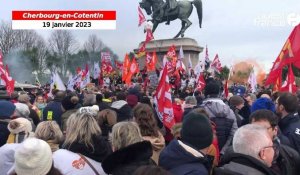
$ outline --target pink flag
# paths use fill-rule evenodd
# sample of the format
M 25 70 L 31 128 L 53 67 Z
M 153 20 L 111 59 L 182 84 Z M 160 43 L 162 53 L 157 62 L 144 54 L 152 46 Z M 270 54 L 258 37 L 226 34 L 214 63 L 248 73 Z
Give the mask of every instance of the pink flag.
M 216 54 L 216 55 L 212 63 L 211 62 L 211 67 L 216 71 L 220 73 L 222 69 L 221 63 L 219 59 L 218 54 Z
M 4 65 L 3 60 L 3 56 L 1 50 L 0 51 L 0 67 L 3 67 Z
M 145 17 L 140 7 L 138 7 L 139 23 L 138 26 L 141 26 L 142 23 L 146 21 Z

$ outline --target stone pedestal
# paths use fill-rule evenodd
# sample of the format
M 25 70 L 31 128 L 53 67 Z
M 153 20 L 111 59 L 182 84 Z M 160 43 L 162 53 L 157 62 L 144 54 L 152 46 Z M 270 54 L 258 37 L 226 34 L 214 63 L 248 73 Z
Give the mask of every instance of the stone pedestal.
M 146 44 L 146 52 L 150 52 L 151 54 L 155 49 L 158 58 L 158 62 L 156 66 L 157 67 L 162 67 L 162 63 L 163 57 L 167 52 L 169 48 L 173 45 L 176 47 L 176 51 L 177 55 L 178 56 L 181 45 L 184 53 L 184 57 L 183 61 L 187 68 L 188 64 L 189 55 L 191 58 L 191 62 L 192 60 L 193 67 L 197 64 L 199 56 L 199 54 L 203 51 L 203 47 L 199 46 L 197 42 L 194 39 L 190 38 L 177 38 L 175 39 L 171 39 L 153 40 Z M 136 60 L 139 62 L 140 69 L 144 68 L 145 64 L 145 56 L 144 56 Z M 138 48 L 133 51 L 138 54 Z M 142 46 L 143 42 L 139 44 L 139 48 Z

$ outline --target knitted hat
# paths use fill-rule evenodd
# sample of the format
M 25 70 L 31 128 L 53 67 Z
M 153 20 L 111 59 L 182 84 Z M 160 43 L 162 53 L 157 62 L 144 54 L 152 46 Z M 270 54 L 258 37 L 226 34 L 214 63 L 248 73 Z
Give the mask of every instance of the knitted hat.
M 12 116 L 16 108 L 16 106 L 12 103 L 8 101 L 0 101 L 0 118 L 5 119 L 6 119 L 10 118 L 11 114 Z
M 260 97 L 262 98 L 259 98 L 252 104 L 251 109 L 251 113 L 257 110 L 264 109 L 271 110 L 269 111 L 275 112 L 275 105 L 272 101 L 271 99 L 264 97 Z
M 81 113 L 91 113 L 95 115 L 97 115 L 97 114 L 99 111 L 99 106 L 98 105 L 95 105 L 91 106 L 83 107 L 79 108 L 78 112 Z
M 205 96 L 212 95 L 218 95 L 220 92 L 220 87 L 218 83 L 214 81 L 212 81 L 208 83 L 205 87 Z
M 211 125 L 207 117 L 206 117 L 201 114 L 191 112 L 185 116 L 185 120 L 183 122 L 181 132 L 181 140 L 186 144 L 198 150 L 206 148 L 212 144 L 213 137 L 213 133 Z
M 32 127 L 31 123 L 28 119 L 20 117 L 20 118 L 15 119 L 10 121 L 8 126 L 8 130 L 12 133 L 15 134 L 19 134 L 17 133 L 23 132 L 28 133 L 32 131 Z
M 52 166 L 52 154 L 50 146 L 44 141 L 39 139 L 33 138 L 28 138 L 20 145 L 16 151 L 14 156 L 15 158 L 15 172 L 19 175 L 27 175 L 31 174 L 38 175 L 43 175 L 47 174 L 50 170 Z
M 243 104 L 244 104 L 244 99 L 241 97 L 237 95 L 233 95 L 229 100 L 230 107 L 231 106 L 237 106 Z
M 128 95 L 126 98 L 126 100 L 129 106 L 132 108 L 137 105 L 138 101 L 138 97 L 135 95 Z
M 76 96 L 66 96 L 62 101 L 62 105 L 63 107 L 66 111 L 72 109 L 74 109 L 78 103 L 79 102 L 79 98 Z
M 19 117 L 25 117 L 25 118 L 29 117 L 30 112 L 29 108 L 26 104 L 20 103 L 15 103 L 16 109 L 16 115 Z

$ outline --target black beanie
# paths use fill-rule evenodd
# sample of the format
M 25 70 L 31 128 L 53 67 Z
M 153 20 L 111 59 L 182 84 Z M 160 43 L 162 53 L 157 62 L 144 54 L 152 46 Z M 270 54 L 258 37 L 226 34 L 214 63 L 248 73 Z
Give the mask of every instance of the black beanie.
M 204 91 L 205 96 L 212 95 L 218 95 L 220 92 L 220 86 L 216 81 L 212 81 L 208 83 L 205 87 L 205 93 Z
M 62 102 L 62 106 L 67 112 L 67 110 L 74 109 L 78 103 L 79 102 L 79 98 L 76 96 L 67 96 L 62 100 L 61 104 Z
M 185 116 L 185 120 L 183 122 L 181 132 L 181 138 L 182 142 L 192 147 L 197 150 L 203 149 L 208 147 L 212 144 L 213 138 L 213 133 L 211 125 L 208 118 L 204 115 L 192 112 L 189 113 L 189 114 Z

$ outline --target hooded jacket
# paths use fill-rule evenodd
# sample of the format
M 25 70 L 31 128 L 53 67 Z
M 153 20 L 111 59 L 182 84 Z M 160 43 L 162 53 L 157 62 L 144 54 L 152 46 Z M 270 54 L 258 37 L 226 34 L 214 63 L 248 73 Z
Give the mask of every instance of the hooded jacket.
M 159 156 L 161 152 L 165 146 L 165 140 L 162 134 L 159 131 L 159 135 L 158 137 L 144 136 L 143 135 L 143 139 L 151 142 L 153 153 L 152 157 L 151 157 L 154 162 L 158 165 L 158 162 Z
M 169 144 L 161 153 L 159 159 L 159 166 L 160 166 L 167 170 L 171 173 L 175 175 L 208 175 L 209 170 L 211 165 L 209 158 L 205 156 L 199 152 L 197 153 L 201 156 L 197 157 L 190 152 L 185 149 L 179 142 L 178 140 L 174 140 L 169 143 Z
M 102 163 L 102 167 L 105 172 L 105 173 L 109 174 L 118 175 L 132 175 L 135 171 L 135 170 L 141 166 L 145 165 L 149 165 L 153 164 L 153 161 L 151 161 L 152 151 L 151 143 L 147 141 L 142 141 L 144 142 L 138 142 L 136 143 L 120 149 L 114 152 L 105 159 Z
M 216 133 L 218 138 L 218 142 L 221 155 L 222 154 L 224 154 L 226 150 L 229 146 L 230 145 L 234 135 L 235 131 L 238 129 L 237 124 L 237 120 L 235 115 L 228 105 L 225 104 L 221 99 L 217 98 L 209 98 L 204 100 L 202 105 L 200 106 L 204 107 L 209 116 L 211 121 L 213 121 L 216 125 Z
M 120 101 L 116 101 L 112 103 L 111 107 L 115 112 L 116 110 L 117 116 L 117 122 L 119 122 L 129 120 L 132 118 L 132 110 L 131 108 L 126 101 L 122 100 L 118 100 Z

